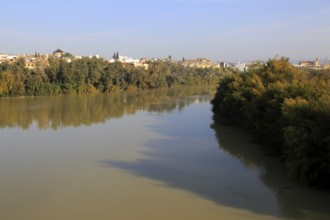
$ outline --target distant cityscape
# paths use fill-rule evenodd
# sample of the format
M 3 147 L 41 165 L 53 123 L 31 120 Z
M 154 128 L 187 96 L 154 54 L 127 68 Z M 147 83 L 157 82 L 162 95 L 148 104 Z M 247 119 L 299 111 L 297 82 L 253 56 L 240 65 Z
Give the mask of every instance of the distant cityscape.
M 110 63 L 119 62 L 125 65 L 132 65 L 135 67 L 142 67 L 148 70 L 149 62 L 160 60 L 155 58 L 150 59 L 144 58 L 134 58 L 127 56 L 123 56 L 116 52 L 111 58 L 101 57 L 98 54 L 90 56 L 73 55 L 58 48 L 50 54 L 40 54 L 36 52 L 33 54 L 15 54 L 11 55 L 6 53 L 0 53 L 0 64 L 5 63 L 12 64 L 23 58 L 25 62 L 25 67 L 32 70 L 36 68 L 38 65 L 45 66 L 49 65 L 48 60 L 51 56 L 52 57 L 65 60 L 66 62 L 71 63 L 75 59 L 81 59 L 84 57 L 88 57 L 90 58 L 95 57 L 98 59 L 102 59 Z M 206 68 L 224 68 L 226 67 L 236 69 L 240 71 L 246 71 L 250 68 L 254 68 L 265 64 L 267 62 L 258 60 L 254 61 L 246 62 L 219 62 L 215 63 L 210 60 L 206 58 L 202 58 L 188 59 L 183 58 L 179 61 L 174 61 L 170 56 L 166 58 L 161 60 L 165 60 L 173 62 L 179 62 L 183 65 L 187 67 Z M 330 69 L 330 65 L 328 61 L 320 63 L 318 58 L 316 56 L 315 60 L 300 61 L 296 64 L 291 64 L 299 68 L 318 69 Z

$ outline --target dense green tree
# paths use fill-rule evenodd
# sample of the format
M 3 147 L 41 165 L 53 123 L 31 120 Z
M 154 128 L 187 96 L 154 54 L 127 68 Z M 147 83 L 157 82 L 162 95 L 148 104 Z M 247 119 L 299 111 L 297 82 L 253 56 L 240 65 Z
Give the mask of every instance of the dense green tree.
M 215 97 L 212 101 L 214 117 L 222 122 L 231 123 L 249 128 L 256 134 L 257 139 L 267 151 L 279 156 L 284 162 L 290 175 L 295 177 L 301 182 L 314 187 L 330 189 L 330 71 L 303 71 L 291 65 L 286 58 L 268 60 L 266 66 L 260 68 L 243 74 L 230 74 L 226 76 L 220 81 Z
M 7 85 L 9 81 L 2 80 L 2 84 L 10 87 L 10 91 L 2 89 L 2 96 L 18 96 L 27 95 L 31 96 L 44 95 L 75 94 L 101 92 L 132 91 L 146 89 L 165 88 L 179 86 L 215 85 L 224 70 L 209 68 L 202 69 L 198 68 L 185 67 L 180 63 L 173 62 L 169 60 L 164 61 L 160 60 L 149 62 L 149 68 L 137 67 L 117 61 L 113 63 L 109 63 L 102 59 L 84 57 L 80 59 L 75 59 L 72 55 L 67 53 L 63 58 L 51 57 L 48 60 L 48 66 L 44 61 L 40 60 L 36 61 L 36 67 L 32 70 L 25 68 L 25 59 L 21 56 L 15 64 L 0 63 L 0 74 L 8 70 L 14 77 L 13 84 Z M 115 52 L 114 56 L 119 59 L 119 53 Z M 68 56 L 71 60 L 66 59 Z
M 115 60 L 118 60 L 119 59 L 119 55 L 118 51 L 114 53 L 112 58 Z
M 67 52 L 62 55 L 63 58 L 67 58 L 74 59 L 74 57 L 71 53 Z
M 3 96 L 9 96 L 14 86 L 14 82 L 15 78 L 13 74 L 10 71 L 6 70 L 8 71 L 1 72 L 0 75 L 0 97 Z
M 26 84 L 26 94 L 32 96 L 42 96 L 52 94 L 52 87 L 50 83 L 48 81 L 47 83 L 47 78 L 46 78 L 41 75 L 34 72 L 27 77 L 25 84 Z

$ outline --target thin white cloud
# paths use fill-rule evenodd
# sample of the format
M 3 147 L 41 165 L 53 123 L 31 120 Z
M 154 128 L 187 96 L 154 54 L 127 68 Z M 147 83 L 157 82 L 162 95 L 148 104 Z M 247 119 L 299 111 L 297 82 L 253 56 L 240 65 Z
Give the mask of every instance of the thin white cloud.
M 326 9 L 328 10 L 318 11 L 317 13 L 313 14 L 303 15 L 294 19 L 295 22 L 301 22 L 315 20 L 325 19 L 323 18 L 329 19 L 330 17 L 330 9 Z

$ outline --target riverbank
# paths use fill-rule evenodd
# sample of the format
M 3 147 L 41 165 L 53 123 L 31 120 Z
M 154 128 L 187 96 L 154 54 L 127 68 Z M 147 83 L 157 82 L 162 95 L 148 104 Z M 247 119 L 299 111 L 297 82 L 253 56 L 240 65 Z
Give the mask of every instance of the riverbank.
M 13 64 L 3 63 L 0 64 L 0 97 L 33 96 L 54 96 L 63 94 L 106 93 L 114 93 L 120 91 L 137 91 L 149 89 L 169 88 L 185 86 L 195 86 L 216 85 L 220 77 L 224 70 L 220 68 L 201 68 L 184 66 L 180 63 L 159 60 L 150 62 L 148 69 L 140 67 L 136 67 L 118 62 L 110 63 L 102 59 L 95 58 L 97 57 L 77 59 L 67 63 L 64 59 L 58 59 L 51 57 L 47 66 L 39 66 L 34 69 L 29 69 L 25 68 L 24 60 Z
M 276 220 L 301 219 L 328 220 L 330 215 L 330 194 L 302 187 L 288 179 L 277 159 L 267 156 L 251 142 L 249 136 L 238 130 L 213 124 L 210 101 L 214 96 L 214 91 L 193 88 L 144 91 L 134 93 L 120 92 L 113 94 L 72 95 L 45 97 L 33 97 L 21 99 L 0 99 L 0 124 L 1 128 L 0 163 L 1 182 L 0 195 L 0 219 L 26 220 L 65 219 L 128 219 L 132 217 L 140 219 L 184 219 L 197 220 L 201 219 L 218 220 L 221 215 L 224 219 L 257 220 Z
M 229 124 L 233 124 L 247 128 L 256 136 L 258 141 L 265 150 L 279 157 L 284 163 L 289 176 L 296 178 L 299 182 L 313 188 L 328 190 L 330 189 L 330 137 L 328 133 L 330 129 L 330 72 L 304 72 L 292 66 L 285 58 L 270 60 L 265 67 L 242 74 L 235 74 L 229 75 L 222 79 L 217 90 L 215 97 L 212 101 L 214 115 Z

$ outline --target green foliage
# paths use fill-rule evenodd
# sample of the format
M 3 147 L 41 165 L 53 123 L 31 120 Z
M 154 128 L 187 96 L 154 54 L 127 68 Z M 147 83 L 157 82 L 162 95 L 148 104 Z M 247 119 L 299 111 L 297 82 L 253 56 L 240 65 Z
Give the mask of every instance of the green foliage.
M 119 59 L 119 55 L 118 51 L 114 53 L 112 58 L 115 60 L 118 60 Z
M 14 83 L 14 79 L 15 79 L 13 74 L 9 71 L 5 71 L 0 73 L 0 97 L 2 96 L 6 96 L 10 95 L 12 88 L 13 90 Z
M 252 72 L 248 72 L 243 74 L 230 74 L 224 77 L 219 83 L 216 95 L 212 101 L 212 109 L 216 117 L 225 122 L 248 127 L 256 134 L 257 138 L 268 151 L 279 156 L 284 162 L 288 170 L 289 175 L 296 177 L 299 181 L 313 187 L 330 189 L 330 76 L 330 72 L 322 71 L 318 71 L 304 72 L 291 65 L 286 58 L 269 60 L 266 66 Z
M 74 57 L 71 53 L 67 52 L 63 54 L 62 57 L 73 59 L 74 59 Z
M 133 91 L 146 89 L 167 88 L 179 86 L 216 85 L 223 71 L 220 69 L 207 68 L 203 69 L 185 67 L 181 64 L 169 60 L 165 61 L 158 61 L 150 62 L 148 69 L 118 62 L 110 63 L 95 57 L 89 58 L 75 59 L 71 54 L 67 53 L 61 58 L 49 57 L 47 66 L 38 61 L 34 70 L 25 69 L 25 60 L 21 56 L 15 64 L 0 63 L 0 96 L 33 96 L 48 95 L 71 94 L 93 93 L 100 92 L 111 93 L 121 91 Z M 117 59 L 120 57 L 117 51 L 113 56 Z M 67 58 L 71 58 L 71 62 L 67 62 Z

